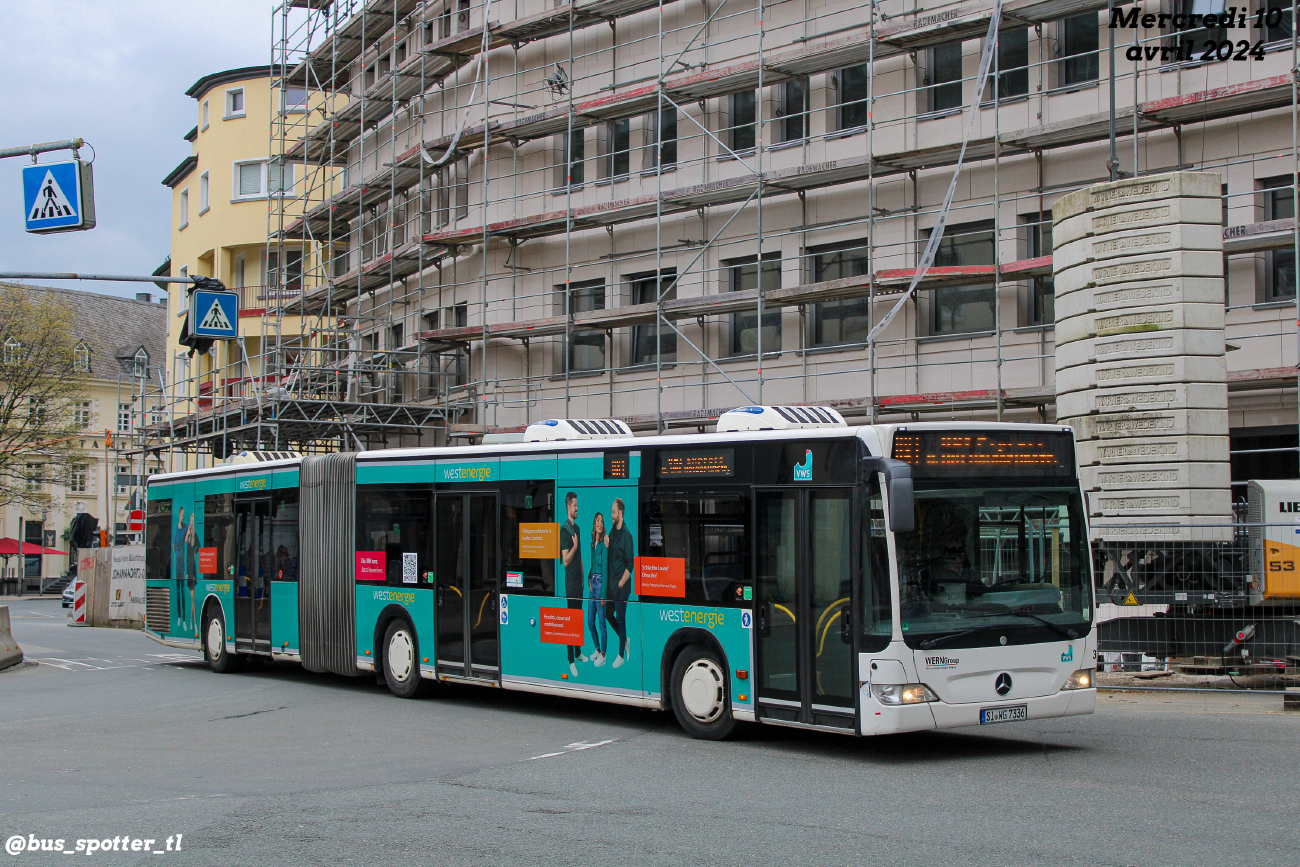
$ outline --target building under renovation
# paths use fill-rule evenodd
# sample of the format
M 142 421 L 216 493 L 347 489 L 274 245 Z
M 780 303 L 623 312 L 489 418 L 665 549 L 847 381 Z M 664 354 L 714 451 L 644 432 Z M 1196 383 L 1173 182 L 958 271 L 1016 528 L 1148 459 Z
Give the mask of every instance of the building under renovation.
M 977 78 L 994 2 L 921 6 L 912 2 L 549 0 L 287 0 L 275 11 L 272 83 L 285 97 L 270 124 L 270 157 L 283 165 L 283 191 L 270 198 L 267 260 L 286 264 L 261 318 L 258 352 L 199 368 L 207 382 L 168 382 L 178 410 L 166 433 L 219 456 L 240 448 L 313 450 L 453 441 L 508 431 L 547 417 L 619 417 L 637 431 L 707 428 L 720 411 L 743 404 L 823 404 L 855 419 L 963 418 L 1050 421 L 1058 417 L 1051 205 L 1068 192 L 1109 179 L 1193 169 L 1220 175 L 1229 418 L 1235 480 L 1296 474 L 1295 57 L 1289 6 L 1235 29 L 1165 31 L 1111 15 L 1099 0 L 1014 0 L 1004 3 L 988 76 Z M 941 215 L 946 224 L 934 261 L 909 293 L 922 253 Z M 1205 58 L 1202 43 L 1243 39 L 1259 45 Z M 1207 10 L 1187 0 L 1185 10 L 1143 3 L 1140 12 Z M 951 206 L 942 207 L 965 145 Z

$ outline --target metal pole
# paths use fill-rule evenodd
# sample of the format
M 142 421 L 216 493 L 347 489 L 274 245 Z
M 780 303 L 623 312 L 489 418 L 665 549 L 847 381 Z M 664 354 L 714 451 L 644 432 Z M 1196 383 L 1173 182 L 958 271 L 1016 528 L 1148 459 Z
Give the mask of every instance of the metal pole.
M 123 282 L 172 283 L 188 284 L 196 281 L 199 277 L 171 277 L 91 274 L 68 272 L 0 272 L 0 279 L 78 280 L 83 280 Z
M 0 159 L 24 156 L 30 156 L 34 159 L 36 154 L 60 150 L 71 150 L 75 151 L 86 145 L 85 139 L 80 138 L 0 149 Z
M 1115 107 L 1116 93 L 1115 41 L 1113 28 L 1108 26 L 1109 82 L 1109 155 L 1106 163 L 1109 173 L 1109 178 L 1112 182 L 1118 179 L 1119 162 L 1116 149 L 1116 111 Z M 1114 0 L 1108 0 L 1107 11 L 1107 16 L 1108 25 L 1113 11 Z M 1134 110 L 1136 116 L 1136 104 Z

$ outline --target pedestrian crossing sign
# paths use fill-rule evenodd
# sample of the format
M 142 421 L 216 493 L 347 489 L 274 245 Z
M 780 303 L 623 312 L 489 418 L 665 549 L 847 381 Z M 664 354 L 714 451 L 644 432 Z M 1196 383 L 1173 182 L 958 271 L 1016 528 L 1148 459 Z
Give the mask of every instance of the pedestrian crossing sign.
M 239 299 L 238 294 L 233 292 L 206 290 L 195 290 L 191 297 L 191 314 L 192 332 L 195 337 L 232 339 L 238 337 Z
M 95 224 L 92 165 L 76 160 L 58 163 L 32 164 L 23 168 L 23 177 L 26 231 L 33 233 L 46 233 L 92 229 Z

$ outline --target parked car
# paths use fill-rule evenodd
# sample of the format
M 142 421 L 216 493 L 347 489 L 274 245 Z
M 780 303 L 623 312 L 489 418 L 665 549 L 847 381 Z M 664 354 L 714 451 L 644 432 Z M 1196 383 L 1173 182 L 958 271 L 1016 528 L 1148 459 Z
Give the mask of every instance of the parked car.
M 69 608 L 73 606 L 74 596 L 74 589 L 78 579 L 73 579 L 62 592 L 62 608 Z

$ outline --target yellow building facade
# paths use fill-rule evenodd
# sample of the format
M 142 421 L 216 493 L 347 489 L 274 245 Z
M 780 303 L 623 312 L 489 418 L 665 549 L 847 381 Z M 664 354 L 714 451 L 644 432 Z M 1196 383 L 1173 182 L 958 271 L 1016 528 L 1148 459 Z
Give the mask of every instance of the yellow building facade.
M 173 277 L 213 277 L 240 295 L 240 341 L 217 341 L 208 354 L 193 353 L 180 342 L 188 308 L 189 286 L 171 283 L 168 293 L 168 380 L 175 414 L 220 412 L 234 402 L 257 399 L 259 393 L 282 386 L 279 373 L 292 360 L 263 354 L 277 328 L 294 335 L 301 329 L 297 318 L 276 317 L 276 308 L 303 293 L 304 258 L 314 254 L 309 244 L 297 240 L 268 246 L 268 218 L 277 197 L 304 197 L 296 166 L 271 159 L 269 148 L 272 117 L 280 112 L 308 114 L 305 90 L 277 87 L 267 65 L 226 70 L 202 77 L 185 92 L 195 100 L 197 125 L 184 137 L 192 143 L 192 153 L 162 180 L 172 191 L 172 221 L 169 275 Z M 208 465 L 213 456 L 199 455 L 192 465 Z

